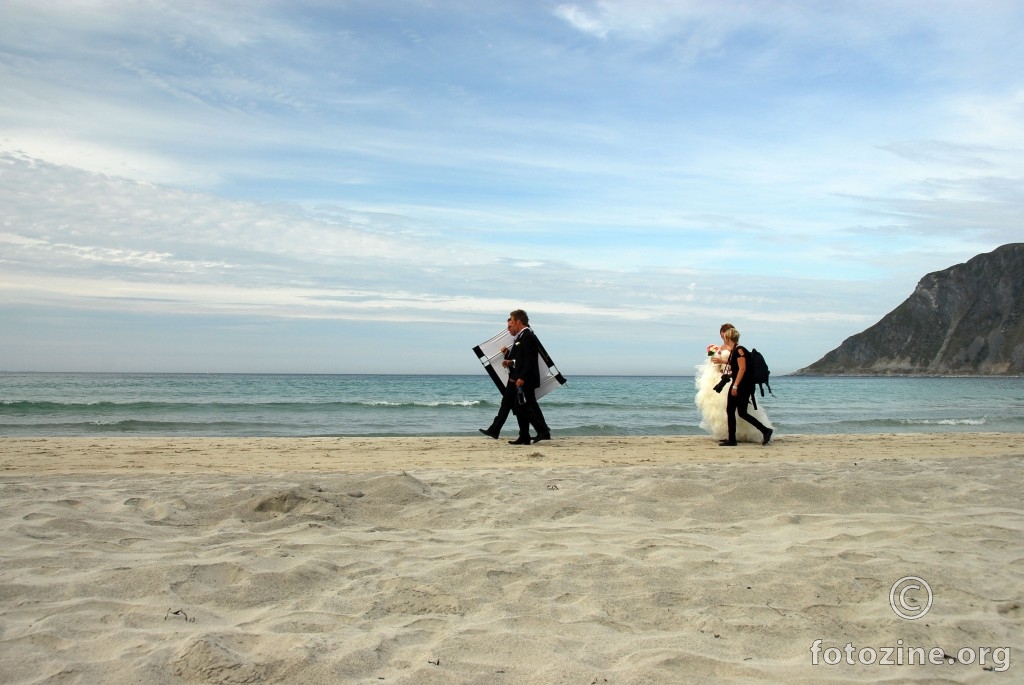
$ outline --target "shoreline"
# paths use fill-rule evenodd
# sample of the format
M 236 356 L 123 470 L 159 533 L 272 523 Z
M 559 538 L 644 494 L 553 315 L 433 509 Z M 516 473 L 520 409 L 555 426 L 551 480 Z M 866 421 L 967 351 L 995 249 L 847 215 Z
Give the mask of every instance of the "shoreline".
M 505 438 L 494 440 L 484 437 L 353 437 L 331 438 L 144 437 L 0 438 L 0 475 L 106 472 L 212 473 L 370 471 L 415 468 L 454 468 L 657 465 L 679 463 L 749 461 L 839 461 L 950 456 L 1000 456 L 1024 454 L 1019 433 L 919 433 L 826 434 L 781 435 L 766 447 L 748 442 L 732 448 L 721 447 L 709 436 L 662 436 L 564 437 L 527 446 L 508 445 Z

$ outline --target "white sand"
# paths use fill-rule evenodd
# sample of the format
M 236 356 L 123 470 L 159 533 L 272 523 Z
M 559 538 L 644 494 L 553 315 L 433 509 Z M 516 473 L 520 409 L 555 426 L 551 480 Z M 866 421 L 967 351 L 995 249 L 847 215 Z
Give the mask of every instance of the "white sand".
M 721 448 L 705 438 L 567 438 L 524 448 L 482 438 L 388 439 L 0 439 L 0 683 L 581 683 L 630 683 L 1024 682 L 1024 474 L 1024 445 L 1019 434 L 954 434 L 787 436 L 768 447 Z M 854 650 L 894 648 L 893 661 L 913 646 L 976 659 L 973 664 L 909 665 L 849 664 L 827 665 L 849 643 Z M 915 621 L 899 618 L 888 603 L 891 586 L 905 575 L 927 580 L 935 597 L 929 614 Z M 980 648 L 1010 648 L 988 656 L 979 664 Z M 907 602 L 924 602 L 923 591 L 912 591 Z

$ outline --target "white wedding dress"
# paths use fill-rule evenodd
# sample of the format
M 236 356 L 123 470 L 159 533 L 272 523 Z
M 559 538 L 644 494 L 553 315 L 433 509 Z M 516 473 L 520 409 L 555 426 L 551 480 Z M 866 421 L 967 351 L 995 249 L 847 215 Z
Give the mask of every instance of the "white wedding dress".
M 700 427 L 718 440 L 725 440 L 728 436 L 727 413 L 726 409 L 728 385 L 723 388 L 721 393 L 715 392 L 714 387 L 720 381 L 722 374 L 728 370 L 728 365 L 714 363 L 709 356 L 706 362 L 696 367 L 695 382 L 696 392 L 695 403 L 702 415 Z M 750 442 L 761 443 L 763 438 L 760 431 L 737 415 L 736 420 L 736 441 L 741 442 Z M 758 408 L 749 407 L 749 414 L 768 428 L 773 429 L 774 427 L 765 413 L 763 402 L 758 402 Z

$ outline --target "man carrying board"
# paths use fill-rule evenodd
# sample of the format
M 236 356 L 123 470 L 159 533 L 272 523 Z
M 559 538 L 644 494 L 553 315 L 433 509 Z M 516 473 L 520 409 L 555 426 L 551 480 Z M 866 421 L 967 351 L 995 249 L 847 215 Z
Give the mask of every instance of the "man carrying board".
M 507 324 L 508 332 L 514 338 L 509 347 L 501 347 L 504 358 L 500 364 L 508 371 L 508 379 L 499 412 L 489 428 L 480 431 L 496 440 L 510 410 L 515 413 L 519 427 L 519 437 L 515 440 L 510 440 L 508 444 L 523 445 L 551 439 L 550 431 L 536 398 L 536 392 L 541 382 L 538 360 L 539 353 L 542 348 L 535 334 L 529 327 L 529 317 L 522 309 L 510 313 Z M 531 438 L 530 431 L 531 423 L 537 431 L 536 437 Z

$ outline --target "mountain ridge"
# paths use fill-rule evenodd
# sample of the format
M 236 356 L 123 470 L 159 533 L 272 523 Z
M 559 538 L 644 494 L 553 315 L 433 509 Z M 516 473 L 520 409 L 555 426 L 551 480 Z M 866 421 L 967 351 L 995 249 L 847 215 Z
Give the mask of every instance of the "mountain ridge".
M 1021 312 L 1024 301 L 1024 243 L 1010 243 L 956 265 L 925 275 L 907 299 L 871 327 L 846 339 L 837 347 L 812 364 L 796 371 L 793 375 L 821 376 L 848 375 L 871 376 L 914 375 L 939 376 L 1010 376 L 1024 374 L 1024 317 Z

